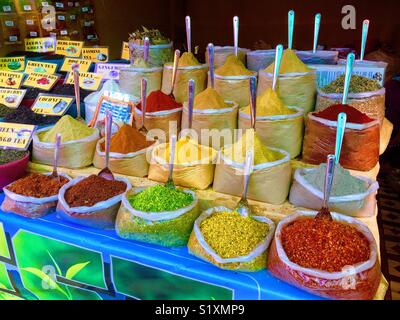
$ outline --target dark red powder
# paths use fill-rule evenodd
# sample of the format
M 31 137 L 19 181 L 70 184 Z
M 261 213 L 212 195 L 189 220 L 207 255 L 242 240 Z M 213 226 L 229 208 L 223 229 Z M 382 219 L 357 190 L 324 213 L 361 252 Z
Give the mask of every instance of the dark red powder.
M 368 123 L 375 120 L 351 106 L 349 105 L 337 104 L 333 105 L 322 111 L 314 114 L 316 116 L 324 119 L 333 121 L 337 121 L 338 115 L 343 112 L 347 114 L 347 122 L 351 123 L 362 124 Z
M 147 97 L 146 104 L 146 112 L 152 112 L 165 111 L 183 107 L 182 106 L 182 104 L 177 102 L 169 95 L 164 94 L 161 90 L 157 90 L 150 93 L 151 94 Z M 141 110 L 141 104 L 140 102 L 137 106 L 138 109 Z

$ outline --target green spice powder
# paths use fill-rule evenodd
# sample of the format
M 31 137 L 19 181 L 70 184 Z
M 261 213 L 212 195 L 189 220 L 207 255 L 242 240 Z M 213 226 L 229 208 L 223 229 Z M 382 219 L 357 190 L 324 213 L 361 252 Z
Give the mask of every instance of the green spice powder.
M 257 221 L 250 217 L 244 217 L 236 212 L 217 212 L 208 218 L 202 221 L 200 225 L 200 229 L 203 235 L 205 240 L 208 244 L 217 254 L 223 258 L 233 258 L 247 255 L 266 238 L 269 230 L 269 225 L 265 223 Z
M 356 75 L 352 75 L 349 90 L 350 93 L 358 93 L 376 91 L 382 88 L 377 81 L 369 79 L 368 78 Z M 333 93 L 343 93 L 344 87 L 345 75 L 342 75 L 329 84 L 321 88 L 321 91 L 328 94 Z
M 26 151 L 13 150 L 9 149 L 5 150 L 6 149 L 0 149 L 0 165 L 2 165 L 21 159 L 26 155 Z
M 351 175 L 350 172 L 339 165 L 336 165 L 334 176 L 331 194 L 333 196 L 341 196 L 353 194 L 357 194 L 366 192 L 367 188 L 365 182 Z M 325 178 L 326 168 L 326 164 L 321 164 L 319 167 L 309 172 L 304 174 L 304 179 L 308 182 L 314 187 L 320 191 L 323 191 Z
M 128 200 L 133 208 L 136 210 L 144 212 L 155 212 L 172 211 L 183 208 L 190 205 L 193 201 L 193 195 L 182 191 L 177 189 L 172 189 L 161 185 L 157 185 L 149 188 L 135 195 L 128 196 Z

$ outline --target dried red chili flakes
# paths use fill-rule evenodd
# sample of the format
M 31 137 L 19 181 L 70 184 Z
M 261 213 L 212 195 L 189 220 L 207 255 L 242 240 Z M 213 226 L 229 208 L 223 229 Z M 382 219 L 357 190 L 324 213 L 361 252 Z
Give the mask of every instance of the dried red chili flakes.
M 369 240 L 359 231 L 351 225 L 335 221 L 331 221 L 324 219 L 305 218 L 294 221 L 283 228 L 281 234 L 281 240 L 283 248 L 288 256 L 289 260 L 303 267 L 317 269 L 329 272 L 340 272 L 345 266 L 352 265 L 368 260 L 370 256 L 370 247 Z

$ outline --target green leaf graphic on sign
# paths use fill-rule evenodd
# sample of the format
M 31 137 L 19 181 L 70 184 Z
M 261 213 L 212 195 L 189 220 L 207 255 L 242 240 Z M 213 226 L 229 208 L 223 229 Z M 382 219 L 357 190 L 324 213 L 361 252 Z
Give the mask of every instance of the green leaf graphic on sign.
M 3 263 L 0 263 L 0 288 L 9 290 L 14 291 L 14 289 L 11 283 L 6 267 Z
M 66 278 L 71 280 L 72 278 L 73 280 L 74 276 L 87 266 L 90 262 L 89 260 L 89 262 L 81 263 L 75 265 L 69 268 L 66 273 Z
M 8 249 L 6 238 L 3 225 L 0 221 L 0 256 L 5 258 L 10 259 L 10 255 Z

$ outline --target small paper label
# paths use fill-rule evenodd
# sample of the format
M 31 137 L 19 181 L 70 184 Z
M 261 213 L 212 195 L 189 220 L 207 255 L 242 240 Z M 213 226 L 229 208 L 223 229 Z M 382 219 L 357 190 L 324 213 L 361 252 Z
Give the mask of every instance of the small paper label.
M 49 6 L 49 3 L 47 2 L 42 2 L 42 6 L 45 7 Z
M 26 150 L 31 142 L 36 126 L 34 125 L 20 124 L 12 123 L 0 122 L 0 148 L 7 148 L 21 150 Z
M 32 111 L 36 113 L 46 115 L 61 116 L 65 114 L 74 101 L 74 97 L 68 96 L 59 95 L 45 94 L 41 93 L 37 98 L 34 103 L 32 107 Z
M 65 21 L 65 16 L 63 15 L 59 15 L 58 18 L 58 20 L 63 21 Z
M 11 6 L 3 6 L 3 12 L 11 12 L 12 9 Z
M 73 41 L 57 40 L 56 49 L 56 54 L 63 55 L 69 57 L 80 57 L 82 49 L 84 42 L 82 41 Z
M 18 89 L 10 89 L 0 88 L 0 104 L 6 105 L 7 107 L 12 108 L 17 108 L 20 104 L 26 92 L 26 90 Z
M 60 33 L 60 35 L 68 35 L 68 31 L 66 30 L 61 30 Z
M 67 72 L 71 72 L 75 66 L 77 66 L 79 72 L 87 72 L 89 69 L 92 62 L 88 60 L 72 58 L 65 58 L 65 59 L 61 68 L 61 71 Z
M 0 70 L 10 71 L 15 72 L 19 72 L 24 71 L 25 67 L 25 57 L 21 56 L 23 57 L 8 57 L 0 58 Z
M 37 37 L 38 36 L 37 32 L 32 31 L 31 33 L 30 31 L 30 36 L 33 37 Z
M 127 42 L 123 42 L 121 55 L 121 59 L 124 60 L 130 60 L 130 56 L 129 43 Z
M 120 69 L 125 68 L 129 65 L 125 64 L 118 64 L 100 63 L 96 63 L 95 69 L 95 73 L 102 74 L 103 78 L 103 81 L 108 80 L 119 80 L 119 77 Z
M 25 51 L 34 52 L 44 53 L 47 52 L 54 52 L 55 50 L 55 39 L 51 37 L 45 37 L 45 38 L 25 39 Z
M 51 90 L 51 89 L 55 84 L 58 81 L 59 77 L 55 75 L 34 72 L 29 74 L 23 83 L 23 86 L 36 88 L 47 91 Z
M 102 76 L 103 75 L 94 73 L 86 72 L 80 72 L 79 79 L 79 85 L 81 89 L 92 91 L 97 91 L 99 88 L 101 84 L 102 80 Z M 65 83 L 68 84 L 74 84 L 74 76 L 73 72 L 70 72 Z
M 14 21 L 8 20 L 9 21 L 5 21 L 5 25 L 8 27 L 13 27 L 14 25 Z
M 17 42 L 18 41 L 18 37 L 16 36 L 9 36 L 9 41 L 12 42 Z
M 23 78 L 24 74 L 23 73 L 4 71 L 0 71 L 0 87 L 19 89 L 21 85 Z
M 31 11 L 32 9 L 31 5 L 24 5 L 23 7 L 24 11 Z
M 26 20 L 26 24 L 29 25 L 34 25 L 34 21 L 32 20 Z
M 83 59 L 89 60 L 93 62 L 107 62 L 109 58 L 109 48 L 107 47 L 83 47 L 82 51 L 82 55 Z
M 55 73 L 57 68 L 57 64 L 53 63 L 49 63 L 39 62 L 29 60 L 26 66 L 25 73 L 38 73 L 53 74 Z
M 56 2 L 55 5 L 57 8 L 64 8 L 64 4 L 61 2 Z

